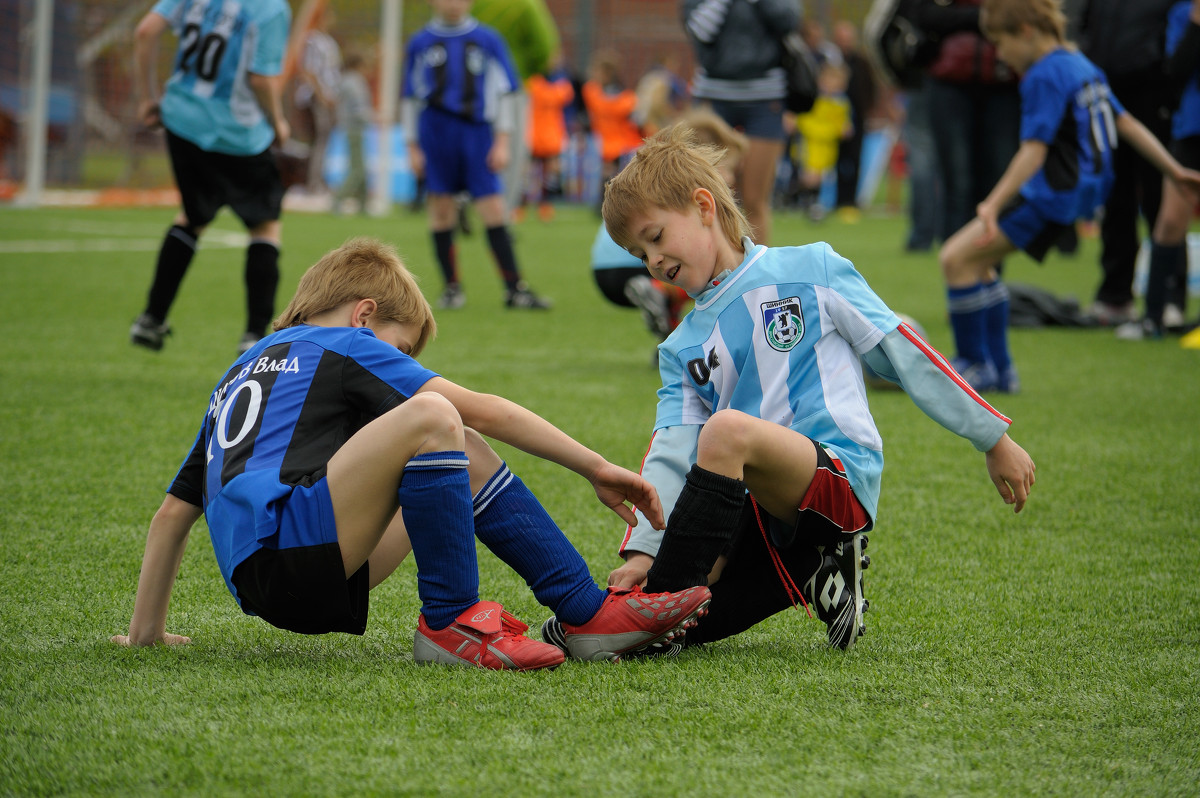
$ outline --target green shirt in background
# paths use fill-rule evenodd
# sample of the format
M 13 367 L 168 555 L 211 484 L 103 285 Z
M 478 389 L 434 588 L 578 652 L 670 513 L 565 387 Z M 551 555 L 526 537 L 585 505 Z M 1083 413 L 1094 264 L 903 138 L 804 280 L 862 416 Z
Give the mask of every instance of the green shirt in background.
M 474 0 L 471 9 L 471 15 L 484 24 L 495 29 L 506 41 L 517 70 L 523 82 L 533 75 L 546 71 L 550 64 L 552 56 L 559 51 L 560 41 L 557 26 L 544 0 Z

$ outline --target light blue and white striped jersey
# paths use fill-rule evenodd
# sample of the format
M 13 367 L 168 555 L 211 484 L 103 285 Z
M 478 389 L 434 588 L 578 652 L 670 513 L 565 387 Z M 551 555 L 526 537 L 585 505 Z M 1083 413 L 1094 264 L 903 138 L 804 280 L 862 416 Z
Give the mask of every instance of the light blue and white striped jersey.
M 873 348 L 901 322 L 850 263 L 823 243 L 797 247 L 757 247 L 745 238 L 746 258 L 735 271 L 696 298 L 695 308 L 659 348 L 663 387 L 659 391 L 655 430 L 681 425 L 702 425 L 718 410 L 731 408 L 786 426 L 828 447 L 842 461 L 856 496 L 874 519 L 877 509 L 883 464 L 882 441 L 870 414 L 858 356 Z
M 159 0 L 152 11 L 166 19 L 179 39 L 173 73 L 167 82 L 161 104 L 162 121 L 168 130 L 207 151 L 236 155 L 255 155 L 267 149 L 275 138 L 273 129 L 248 82 L 248 73 L 273 77 L 281 72 L 291 19 L 291 10 L 286 0 Z

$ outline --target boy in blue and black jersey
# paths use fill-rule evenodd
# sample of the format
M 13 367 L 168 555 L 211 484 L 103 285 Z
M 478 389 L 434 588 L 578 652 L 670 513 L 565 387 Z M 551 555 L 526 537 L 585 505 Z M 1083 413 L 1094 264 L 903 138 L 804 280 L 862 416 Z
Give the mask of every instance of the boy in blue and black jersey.
M 1020 386 L 1008 347 L 1008 294 L 996 268 L 1001 258 L 1019 248 L 1040 262 L 1052 244 L 1079 219 L 1092 219 L 1105 202 L 1113 182 L 1113 152 L 1120 138 L 1128 142 L 1185 192 L 1200 186 L 1200 173 L 1181 166 L 1154 136 L 1117 101 L 1101 71 L 1064 41 L 1065 18 L 1057 0 L 984 0 L 980 24 L 986 36 L 995 43 L 999 56 L 1021 75 L 1021 146 L 996 186 L 976 209 L 977 216 L 947 240 L 940 253 L 957 353 L 955 366 L 976 390 L 1016 393 Z
M 523 577 L 537 598 L 563 619 L 567 653 L 578 659 L 610 659 L 681 634 L 705 612 L 710 592 L 703 586 L 661 595 L 597 587 L 585 562 L 531 493 L 480 436 L 486 435 L 569 468 L 589 480 L 601 501 L 628 522 L 637 523 L 628 500 L 661 527 L 662 511 L 655 490 L 638 475 L 610 463 L 527 409 L 500 397 L 470 391 L 425 368 L 415 360 L 436 330 L 431 309 L 394 250 L 372 239 L 356 239 L 327 254 L 304 275 L 291 302 L 274 324 L 276 330 L 234 361 L 209 395 L 196 439 L 151 524 L 129 632 L 112 638 L 121 645 L 180 644 L 189 640 L 164 629 L 170 595 L 191 527 L 204 514 L 220 573 L 243 612 L 299 634 L 365 633 L 369 593 L 412 551 L 418 565 L 417 590 L 422 605 L 412 648 L 416 661 L 518 670 L 554 667 L 565 661 L 562 650 L 524 637 L 526 626 L 493 602 L 479 600 L 476 538 Z
M 471 0 L 430 0 L 435 18 L 408 42 L 402 91 L 402 119 L 412 170 L 425 178 L 430 228 L 437 260 L 446 284 L 438 306 L 447 309 L 461 308 L 467 300 L 459 277 L 454 237 L 459 211 L 455 195 L 469 193 L 486 228 L 486 237 L 505 286 L 505 305 L 510 308 L 547 309 L 552 303 L 534 294 L 522 280 L 507 225 L 507 212 L 500 175 L 508 164 L 520 82 L 503 37 L 469 15 Z

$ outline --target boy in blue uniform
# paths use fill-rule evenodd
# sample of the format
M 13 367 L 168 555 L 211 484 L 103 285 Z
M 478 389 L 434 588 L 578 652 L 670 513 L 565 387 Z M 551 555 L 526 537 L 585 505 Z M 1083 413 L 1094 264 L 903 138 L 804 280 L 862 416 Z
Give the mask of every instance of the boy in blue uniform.
M 274 299 L 279 278 L 280 212 L 284 188 L 270 145 L 285 143 L 291 132 L 282 110 L 279 79 L 292 14 L 286 0 L 268 0 L 247 4 L 230 4 L 209 0 L 160 0 L 136 27 L 134 47 L 139 120 L 148 127 L 164 126 L 173 170 L 183 206 L 163 240 L 145 309 L 129 329 L 132 343 L 159 351 L 171 329 L 165 320 L 194 255 L 200 235 L 222 207 L 228 204 L 250 233 L 244 276 L 247 294 L 247 323 L 238 351 L 245 351 L 264 335 L 274 315 Z M 173 71 L 160 100 L 156 74 L 158 40 L 169 27 L 180 38 Z
M 1040 262 L 1053 242 L 1079 219 L 1091 219 L 1105 202 L 1113 181 L 1112 157 L 1119 137 L 1131 144 L 1172 182 L 1188 191 L 1200 184 L 1200 173 L 1182 167 L 1138 120 L 1126 112 L 1110 90 L 1103 73 L 1080 53 L 1064 45 L 1065 18 L 1056 0 L 984 0 L 980 24 L 986 36 L 996 44 L 998 56 L 1021 75 L 1022 145 L 997 184 L 977 209 L 977 217 L 951 236 L 941 250 L 940 260 L 947 287 L 950 316 L 957 350 L 956 367 L 976 390 L 1016 393 L 1019 386 L 1008 348 L 1008 293 L 995 269 L 1001 258 L 1019 248 Z
M 496 32 L 469 16 L 470 0 L 430 0 L 435 18 L 412 38 L 408 45 L 402 91 L 402 119 L 413 172 L 424 177 L 428 199 L 429 221 L 436 257 L 446 284 L 438 306 L 449 310 L 464 306 L 466 298 L 459 278 L 453 231 L 459 222 L 455 195 L 468 191 L 486 228 L 487 239 L 505 286 L 506 308 L 547 309 L 552 303 L 534 294 L 522 281 L 506 222 L 507 215 L 500 177 L 510 158 L 509 138 L 515 126 L 516 96 L 521 87 L 505 42 Z
M 1010 421 L 977 396 L 936 351 L 897 318 L 850 263 L 823 244 L 770 248 L 752 243 L 748 222 L 716 168 L 721 151 L 693 143 L 677 126 L 647 140 L 628 167 L 609 184 L 602 210 L 613 239 L 644 261 L 652 277 L 685 289 L 696 305 L 659 349 L 662 379 L 653 438 L 641 472 L 658 490 L 668 521 L 665 533 L 631 525 L 620 550 L 626 561 L 607 580 L 614 586 L 657 586 L 707 579 L 714 595 L 709 614 L 689 635 L 689 643 L 716 640 L 742 631 L 775 613 L 806 601 L 826 624 L 830 645 L 848 649 L 860 635 L 866 602 L 862 590 L 864 535 L 875 523 L 883 464 L 882 441 L 869 412 L 859 356 L 879 374 L 899 383 L 925 413 L 985 451 L 988 472 L 1004 500 L 1021 511 L 1034 481 L 1034 463 L 1006 433 Z
M 295 296 L 275 324 L 276 331 L 237 359 L 213 390 L 196 440 L 152 522 L 129 633 L 112 638 L 122 645 L 187 643 L 187 638 L 164 631 L 170 593 L 191 527 L 204 513 L 221 573 L 243 611 L 298 633 L 365 632 L 368 594 L 412 551 L 417 561 L 421 613 L 413 642 L 416 661 L 520 670 L 554 667 L 565 659 L 559 649 L 524 637 L 525 625 L 477 594 L 476 536 L 527 581 L 537 598 L 563 618 L 569 653 L 579 659 L 609 659 L 682 633 L 704 612 L 710 594 L 705 587 L 664 595 L 597 588 L 584 562 L 529 491 L 479 436 L 485 434 L 574 470 L 592 483 L 600 500 L 628 521 L 636 522 L 628 500 L 662 526 L 662 512 L 653 488 L 639 476 L 606 461 L 538 416 L 503 398 L 471 392 L 424 368 L 414 359 L 436 332 L 434 318 L 415 281 L 391 249 L 371 239 L 356 239 L 329 253 L 303 276 Z

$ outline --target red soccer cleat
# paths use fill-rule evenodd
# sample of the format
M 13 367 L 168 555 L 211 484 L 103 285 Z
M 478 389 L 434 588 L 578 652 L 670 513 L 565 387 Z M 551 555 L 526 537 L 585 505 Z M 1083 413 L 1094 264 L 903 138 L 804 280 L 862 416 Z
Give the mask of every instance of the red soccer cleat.
M 668 641 L 692 627 L 706 613 L 712 594 L 707 587 L 698 586 L 674 593 L 644 593 L 637 587 L 624 590 L 609 589 L 609 594 L 595 616 L 584 625 L 561 624 L 569 653 L 574 659 L 618 661 L 622 654 L 644 648 L 660 641 Z
M 414 638 L 414 659 L 419 664 L 432 663 L 473 666 L 497 670 L 515 670 L 522 671 L 556 667 L 564 662 L 563 652 L 556 647 L 524 636 L 528 626 L 506 611 L 496 602 L 480 601 L 457 617 L 453 623 L 441 630 L 431 630 L 421 614 Z

